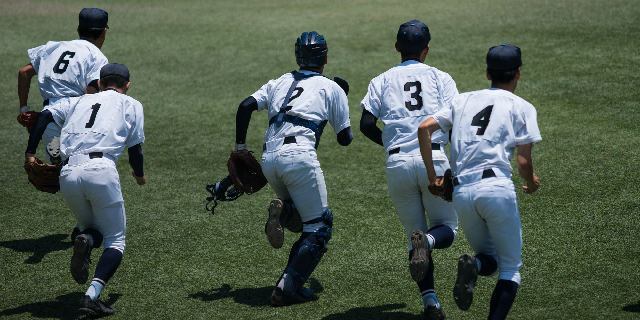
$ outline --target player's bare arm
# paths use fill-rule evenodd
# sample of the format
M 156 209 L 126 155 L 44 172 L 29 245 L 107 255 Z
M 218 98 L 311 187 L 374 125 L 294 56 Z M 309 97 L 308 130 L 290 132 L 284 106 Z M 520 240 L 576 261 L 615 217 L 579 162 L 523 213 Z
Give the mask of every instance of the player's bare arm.
M 430 117 L 421 124 L 418 129 L 418 138 L 420 149 L 421 154 L 427 171 L 430 182 L 435 182 L 437 175 L 436 177 L 435 169 L 433 164 L 432 153 L 431 134 L 437 130 L 441 129 L 441 128 L 434 118 Z
M 18 83 L 18 89 L 19 103 L 20 113 L 28 111 L 28 109 L 22 110 L 23 107 L 27 106 L 28 101 L 28 97 L 30 89 L 31 79 L 37 74 L 32 64 L 30 63 L 25 66 L 19 70 Z
M 539 178 L 535 175 L 531 155 L 531 151 L 533 146 L 532 142 L 528 144 L 520 145 L 518 146 L 517 161 L 517 166 L 520 174 L 526 182 L 528 186 L 523 186 L 524 192 L 528 194 L 535 192 L 538 188 L 540 183 Z

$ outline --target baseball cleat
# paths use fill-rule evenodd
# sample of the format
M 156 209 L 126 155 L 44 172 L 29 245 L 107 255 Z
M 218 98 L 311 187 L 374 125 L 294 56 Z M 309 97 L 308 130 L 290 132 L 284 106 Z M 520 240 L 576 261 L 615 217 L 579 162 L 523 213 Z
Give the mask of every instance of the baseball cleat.
M 458 262 L 458 272 L 456 282 L 453 290 L 454 300 L 459 308 L 464 311 L 469 309 L 472 303 L 474 286 L 478 275 L 478 270 L 475 256 L 465 253 L 460 256 Z
M 92 250 L 90 236 L 86 234 L 80 234 L 75 238 L 73 251 L 73 255 L 71 260 L 70 269 L 71 274 L 75 281 L 79 284 L 83 284 L 87 282 L 89 275 L 90 256 Z
M 441 306 L 439 307 L 434 306 L 436 305 L 431 305 L 424 309 L 424 317 L 422 317 L 426 320 L 442 320 L 446 319 L 446 315 Z
M 72 232 L 70 236 L 72 242 L 76 240 L 74 239 L 79 235 L 81 231 L 79 230 L 77 226 L 72 230 Z
M 428 256 L 430 253 L 430 247 L 428 242 L 425 238 L 425 234 L 420 230 L 414 230 L 411 236 L 412 252 L 409 268 L 410 274 L 414 281 L 419 282 L 423 280 L 428 270 L 429 266 L 429 260 Z
M 88 315 L 96 317 L 102 317 L 112 315 L 115 313 L 114 308 L 105 304 L 105 303 L 98 299 L 92 300 L 89 295 L 84 295 L 81 301 L 79 310 L 81 314 Z
M 291 296 L 286 295 L 282 289 L 275 287 L 271 297 L 271 302 L 270 302 L 272 306 L 288 306 L 294 304 L 307 302 L 312 300 L 313 296 L 313 290 L 303 287 L 301 288 Z
M 269 209 L 269 218 L 266 224 L 265 228 L 265 232 L 268 238 L 269 243 L 275 248 L 278 249 L 282 247 L 284 239 L 284 229 L 281 221 L 284 204 L 281 199 L 274 199 L 270 202 Z

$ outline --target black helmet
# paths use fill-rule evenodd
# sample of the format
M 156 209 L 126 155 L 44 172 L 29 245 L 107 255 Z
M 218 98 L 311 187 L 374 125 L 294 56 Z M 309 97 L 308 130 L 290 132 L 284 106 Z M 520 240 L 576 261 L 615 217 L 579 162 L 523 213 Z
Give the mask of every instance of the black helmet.
M 323 36 L 314 31 L 310 32 L 304 32 L 297 40 L 295 46 L 295 52 L 297 64 L 301 67 L 322 67 L 325 63 L 328 49 L 327 44 Z

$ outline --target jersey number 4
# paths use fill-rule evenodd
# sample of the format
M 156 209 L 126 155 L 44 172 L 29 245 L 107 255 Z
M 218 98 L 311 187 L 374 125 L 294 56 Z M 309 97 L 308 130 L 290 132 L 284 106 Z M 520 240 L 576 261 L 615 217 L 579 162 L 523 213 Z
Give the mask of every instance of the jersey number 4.
M 74 52 L 67 51 L 63 52 L 53 69 L 54 73 L 60 74 L 64 73 L 69 65 L 70 61 L 69 59 L 73 58 L 75 56 L 75 52 Z
M 477 129 L 476 135 L 484 135 L 486 129 L 489 123 L 489 122 L 493 107 L 493 105 L 489 105 L 481 111 L 475 115 L 472 119 L 471 125 L 474 126 L 479 126 L 478 131 Z

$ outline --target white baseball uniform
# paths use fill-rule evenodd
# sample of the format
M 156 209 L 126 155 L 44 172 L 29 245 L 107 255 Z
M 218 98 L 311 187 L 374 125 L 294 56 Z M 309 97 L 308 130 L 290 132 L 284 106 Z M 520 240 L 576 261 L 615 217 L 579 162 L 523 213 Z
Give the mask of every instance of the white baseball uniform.
M 467 239 L 476 254 L 482 253 L 492 255 L 499 264 L 499 279 L 513 281 L 519 284 L 521 280 L 519 269 L 521 265 L 522 233 L 515 187 L 511 179 L 512 171 L 510 160 L 517 145 L 521 145 L 538 142 L 542 139 L 537 124 L 535 108 L 525 100 L 508 91 L 492 88 L 461 94 L 452 101 L 451 106 L 436 113 L 433 117 L 444 132 L 452 130 L 450 153 L 452 160 L 452 170 L 456 183 L 453 195 L 453 202 Z
M 89 41 L 81 39 L 59 42 L 51 41 L 44 45 L 27 50 L 31 63 L 38 76 L 38 87 L 45 103 L 44 111 L 59 98 L 80 96 L 84 94 L 88 85 L 91 81 L 99 79 L 100 69 L 109 62 L 99 48 Z M 48 125 L 42 138 L 48 163 L 52 163 L 49 154 L 46 150 L 47 145 L 56 137 L 60 136 L 60 126 L 54 122 Z
M 303 222 L 322 216 L 324 209 L 328 207 L 326 186 L 314 146 L 316 142 L 316 133 L 310 128 L 283 121 L 280 126 L 271 123 L 265 135 L 265 143 L 261 166 L 264 174 L 278 198 L 293 201 Z M 302 70 L 298 72 L 308 75 L 315 74 L 298 82 L 287 104 L 287 114 L 311 121 L 322 128 L 328 121 L 337 133 L 350 126 L 350 120 L 347 96 L 337 83 L 321 75 L 310 71 Z M 258 111 L 267 110 L 270 119 L 277 116 L 294 79 L 290 72 L 275 80 L 271 80 L 252 95 L 258 105 Z M 304 232 L 313 232 L 324 226 L 323 222 L 304 225 Z
M 382 139 L 387 156 L 386 165 L 386 174 L 389 192 L 399 218 L 405 228 L 408 238 L 409 246 L 411 250 L 411 233 L 418 229 L 426 233 L 429 228 L 429 222 L 432 226 L 445 224 L 457 234 L 457 216 L 452 204 L 430 194 L 427 188 L 430 183 L 420 152 L 417 135 L 417 129 L 421 123 L 449 103 L 458 93 L 455 83 L 451 77 L 446 73 L 415 60 L 408 60 L 381 74 L 370 82 L 367 94 L 362 101 L 360 107 L 372 114 L 383 122 Z M 432 142 L 441 146 L 432 152 L 436 174 L 441 175 L 450 168 L 444 147 L 448 142 L 448 135 L 441 132 L 432 134 Z M 429 218 L 428 224 L 425 215 L 425 210 Z
M 66 163 L 60 173 L 60 190 L 67 204 L 78 221 L 79 229 L 93 228 L 101 232 L 104 238 L 104 248 L 113 248 L 123 252 L 125 247 L 126 218 L 124 205 L 116 163 L 123 150 L 141 143 L 145 140 L 143 129 L 144 122 L 143 107 L 138 101 L 114 90 L 110 89 L 99 93 L 75 98 L 66 98 L 49 107 L 55 122 L 62 126 L 61 137 L 61 154 Z

